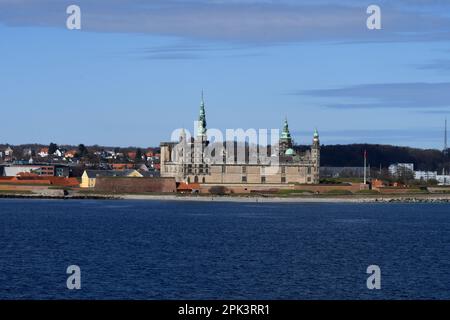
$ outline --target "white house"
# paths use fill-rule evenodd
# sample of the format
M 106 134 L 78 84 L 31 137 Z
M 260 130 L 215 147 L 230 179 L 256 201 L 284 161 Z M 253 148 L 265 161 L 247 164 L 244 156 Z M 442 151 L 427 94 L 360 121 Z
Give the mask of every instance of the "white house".
M 450 185 L 450 175 L 437 175 L 436 178 L 437 182 L 438 180 L 438 185 Z
M 39 166 L 11 166 L 7 167 L 4 167 L 4 171 L 3 175 L 6 176 L 12 177 L 16 176 L 20 173 L 31 173 L 39 171 L 42 168 Z
M 437 172 L 435 171 L 414 171 L 414 178 L 417 180 L 421 180 L 425 181 L 432 180 L 430 179 L 436 180 L 437 174 Z
M 64 153 L 62 150 L 58 149 L 52 154 L 58 157 L 61 157 L 65 154 Z
M 414 173 L 414 164 L 412 163 L 397 163 L 395 164 L 391 164 L 388 168 L 390 174 L 394 176 L 395 176 L 408 171 Z
M 38 156 L 43 158 L 48 156 L 48 148 L 41 148 L 37 155 L 38 155 Z
M 5 156 L 7 157 L 11 157 L 13 154 L 13 150 L 12 148 L 8 146 L 5 150 L 4 153 Z

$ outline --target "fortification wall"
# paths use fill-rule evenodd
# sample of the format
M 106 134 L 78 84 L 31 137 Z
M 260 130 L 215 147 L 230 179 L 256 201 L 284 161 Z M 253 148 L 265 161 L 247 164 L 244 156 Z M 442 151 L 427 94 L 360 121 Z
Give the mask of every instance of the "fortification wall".
M 176 183 L 174 178 L 168 178 L 140 177 L 132 178 L 134 177 L 97 177 L 96 180 L 95 191 L 103 192 L 120 193 L 145 193 L 152 192 L 165 193 L 169 193 L 176 192 Z

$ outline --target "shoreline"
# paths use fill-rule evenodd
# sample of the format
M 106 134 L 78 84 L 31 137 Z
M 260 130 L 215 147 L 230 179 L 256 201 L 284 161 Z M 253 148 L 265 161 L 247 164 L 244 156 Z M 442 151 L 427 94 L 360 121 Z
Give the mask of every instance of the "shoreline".
M 205 202 L 230 202 L 253 203 L 450 203 L 450 194 L 416 194 L 363 196 L 359 195 L 339 196 L 304 196 L 288 197 L 266 196 L 221 196 L 177 195 L 169 194 L 165 195 L 161 194 L 153 195 L 114 194 L 109 195 L 95 194 L 86 195 L 52 196 L 48 196 L 37 194 L 0 194 L 0 199 L 26 199 L 69 200 L 132 200 L 155 201 L 182 201 Z

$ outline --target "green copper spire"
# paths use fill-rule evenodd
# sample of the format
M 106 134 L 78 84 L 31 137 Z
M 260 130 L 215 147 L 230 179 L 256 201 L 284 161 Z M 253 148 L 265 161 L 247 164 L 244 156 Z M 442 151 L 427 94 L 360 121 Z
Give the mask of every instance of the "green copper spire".
M 204 100 L 203 89 L 202 91 L 199 118 L 198 123 L 199 121 L 198 130 L 198 135 L 206 135 L 206 130 L 207 132 L 206 126 L 206 122 L 205 105 Z
M 291 139 L 291 135 L 289 131 L 288 123 L 287 118 L 285 118 L 283 130 L 281 136 L 282 139 L 289 139 L 289 140 Z
M 319 134 L 317 128 L 315 128 L 314 133 L 314 138 L 318 138 L 319 136 Z

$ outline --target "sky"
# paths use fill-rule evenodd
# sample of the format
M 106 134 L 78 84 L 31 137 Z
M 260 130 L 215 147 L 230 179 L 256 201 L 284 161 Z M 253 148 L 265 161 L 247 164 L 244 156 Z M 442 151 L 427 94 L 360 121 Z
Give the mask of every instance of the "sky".
M 450 114 L 450 1 L 442 0 L 342 0 L 338 1 L 326 0 L 186 0 L 0 0 L 0 144 L 47 143 L 150 147 L 169 140 L 174 129 L 184 127 L 193 132 L 193 121 L 198 118 L 201 91 L 204 91 L 208 127 L 220 129 L 281 128 L 286 116 L 296 144 L 310 144 L 315 127 L 320 131 L 321 144 L 376 143 L 443 149 L 444 121 Z M 366 28 L 367 8 L 371 3 L 381 7 L 381 31 Z M 68 30 L 66 7 L 76 3 L 81 9 L 81 30 Z

